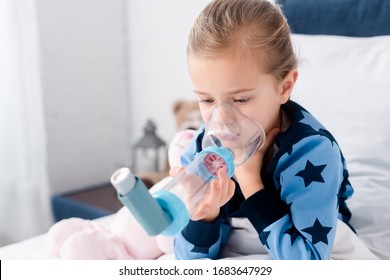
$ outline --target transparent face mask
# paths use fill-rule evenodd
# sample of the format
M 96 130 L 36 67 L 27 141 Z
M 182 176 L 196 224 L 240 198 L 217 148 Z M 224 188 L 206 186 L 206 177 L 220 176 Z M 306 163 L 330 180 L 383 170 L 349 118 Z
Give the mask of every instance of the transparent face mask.
M 242 164 L 254 154 L 264 144 L 265 138 L 265 132 L 261 125 L 254 119 L 245 115 L 233 106 L 227 103 L 223 103 L 216 106 L 213 110 L 212 115 L 205 127 L 205 134 L 203 138 L 202 145 L 203 148 L 213 146 L 227 148 L 234 154 L 234 165 L 237 166 Z

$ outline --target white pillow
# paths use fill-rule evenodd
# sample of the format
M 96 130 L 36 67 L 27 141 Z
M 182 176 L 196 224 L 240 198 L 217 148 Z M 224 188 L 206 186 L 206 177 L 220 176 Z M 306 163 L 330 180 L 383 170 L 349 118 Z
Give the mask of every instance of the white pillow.
M 346 159 L 350 175 L 350 180 L 355 191 L 353 198 L 347 202 L 352 214 L 351 224 L 355 227 L 360 237 L 377 256 L 383 259 L 390 259 L 390 127 L 389 123 L 390 101 L 390 36 L 383 36 L 364 38 L 318 35 L 299 35 L 293 34 L 294 45 L 300 61 L 299 68 L 299 78 L 293 93 L 292 98 L 316 116 L 330 131 L 335 137 L 339 144 Z

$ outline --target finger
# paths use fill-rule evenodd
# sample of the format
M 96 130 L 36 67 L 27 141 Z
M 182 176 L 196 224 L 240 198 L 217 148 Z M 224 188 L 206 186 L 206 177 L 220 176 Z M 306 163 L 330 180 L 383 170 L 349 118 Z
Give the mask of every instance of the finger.
M 235 186 L 236 188 L 235 182 L 233 180 L 229 180 L 229 183 L 227 196 L 229 200 L 233 197 L 235 190 Z
M 184 170 L 184 167 L 172 167 L 169 172 L 169 174 L 172 178 L 173 177 L 175 176 L 183 170 Z
M 221 194 L 221 188 L 222 190 L 220 183 L 218 179 L 217 178 L 213 180 L 212 180 L 210 184 L 210 193 L 206 201 L 218 201 Z
M 229 179 L 227 175 L 227 173 L 225 169 L 221 168 L 217 171 L 218 179 L 219 179 L 221 183 L 227 183 Z
M 221 189 L 221 196 L 226 196 L 228 192 L 228 188 L 230 179 L 228 177 L 226 171 L 222 168 L 220 168 L 217 173 L 218 175 L 218 180 L 219 186 Z
M 236 186 L 234 181 L 230 179 L 226 176 L 226 181 L 224 181 L 222 188 L 221 186 L 221 191 L 222 193 L 220 199 L 220 204 L 221 206 L 225 204 L 233 197 L 235 190 L 235 188 Z
M 209 194 L 204 200 L 199 203 L 195 212 L 191 217 L 192 220 L 200 220 L 207 216 L 208 213 L 212 207 L 212 205 L 218 203 L 219 199 L 219 192 L 220 188 L 218 184 L 218 180 L 214 179 L 210 184 L 209 189 L 210 187 L 210 191 Z
M 197 210 L 195 214 L 190 218 L 193 220 L 198 220 L 202 219 L 206 216 L 210 209 L 210 205 L 208 204 L 202 204 Z
M 213 206 L 213 204 L 218 204 L 221 196 L 221 187 L 219 183 L 218 179 L 214 179 L 210 184 L 210 192 L 207 198 L 202 203 L 207 210 Z
M 211 181 L 209 188 L 209 192 L 206 198 L 205 196 L 196 206 L 198 208 L 196 212 L 199 214 L 207 210 L 207 208 L 211 207 L 213 204 L 218 203 L 220 195 L 220 189 L 221 189 L 218 182 L 218 179 L 215 179 Z

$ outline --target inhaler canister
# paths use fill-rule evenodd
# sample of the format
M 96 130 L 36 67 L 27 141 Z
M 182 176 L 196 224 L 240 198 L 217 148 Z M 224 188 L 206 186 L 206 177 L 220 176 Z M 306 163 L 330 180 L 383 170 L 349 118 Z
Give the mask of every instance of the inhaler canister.
M 172 219 L 169 214 L 162 209 L 160 205 L 150 194 L 147 187 L 145 185 L 142 180 L 133 175 L 128 168 L 121 168 L 112 175 L 111 182 L 117 190 L 118 194 L 118 198 L 129 210 L 149 235 L 153 236 L 161 233 L 172 223 Z

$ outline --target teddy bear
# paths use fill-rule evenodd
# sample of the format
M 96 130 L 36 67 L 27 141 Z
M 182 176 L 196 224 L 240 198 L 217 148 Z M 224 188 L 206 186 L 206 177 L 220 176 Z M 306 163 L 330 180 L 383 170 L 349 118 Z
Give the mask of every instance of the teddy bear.
M 182 130 L 189 129 L 197 130 L 201 125 L 203 123 L 201 113 L 199 109 L 199 101 L 177 100 L 173 105 L 173 112 L 175 116 L 176 123 L 176 127 L 178 131 Z
M 190 129 L 197 130 L 201 125 L 203 121 L 201 115 L 199 108 L 199 102 L 195 100 L 189 100 L 182 99 L 174 101 L 172 108 L 173 114 L 175 118 L 175 122 L 176 130 L 179 131 Z M 139 173 L 138 175 L 144 182 L 146 186 L 151 187 L 162 179 L 168 176 L 170 168 L 168 161 L 165 166 L 167 167 L 164 171 L 156 173 L 146 172 Z
M 95 221 L 78 218 L 71 218 L 59 221 L 50 228 L 47 234 L 47 242 L 49 254 L 53 257 L 64 259 L 87 259 L 91 260 L 104 259 L 104 260 L 111 259 L 115 260 L 122 259 L 155 259 L 161 256 L 171 254 L 173 250 L 173 237 L 169 236 L 149 236 L 126 207 L 123 207 L 115 214 L 109 226 L 104 226 Z M 168 151 L 169 165 L 173 168 L 180 166 L 180 156 L 184 150 L 196 134 L 196 130 L 190 129 L 178 131 L 170 144 Z M 149 191 L 152 192 L 164 186 L 172 178 L 167 176 L 152 187 Z

